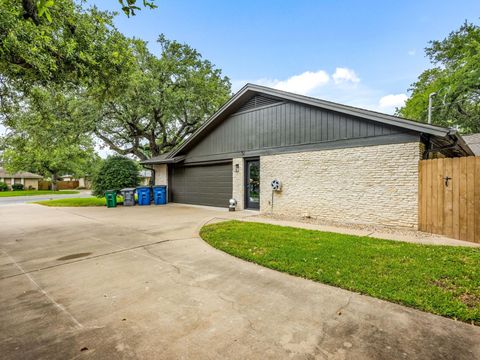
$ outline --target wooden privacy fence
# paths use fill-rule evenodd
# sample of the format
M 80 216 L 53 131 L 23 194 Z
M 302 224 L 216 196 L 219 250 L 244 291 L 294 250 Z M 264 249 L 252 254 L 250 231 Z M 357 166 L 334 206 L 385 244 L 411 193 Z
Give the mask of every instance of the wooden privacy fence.
M 457 239 L 480 243 L 480 157 L 462 157 L 460 158 L 450 158 L 427 160 L 421 160 L 419 166 L 419 230 L 436 234 L 440 234 Z
M 57 181 L 57 189 L 60 190 L 68 190 L 75 189 L 79 187 L 79 181 Z M 39 181 L 39 190 L 50 190 L 52 185 L 51 181 Z

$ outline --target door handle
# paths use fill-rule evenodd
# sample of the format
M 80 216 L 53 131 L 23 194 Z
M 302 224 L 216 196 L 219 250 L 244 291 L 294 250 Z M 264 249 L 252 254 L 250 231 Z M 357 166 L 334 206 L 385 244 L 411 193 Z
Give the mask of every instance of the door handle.
M 445 176 L 444 178 L 445 182 L 445 186 L 448 187 L 448 184 L 449 180 L 452 180 L 452 178 L 448 176 Z

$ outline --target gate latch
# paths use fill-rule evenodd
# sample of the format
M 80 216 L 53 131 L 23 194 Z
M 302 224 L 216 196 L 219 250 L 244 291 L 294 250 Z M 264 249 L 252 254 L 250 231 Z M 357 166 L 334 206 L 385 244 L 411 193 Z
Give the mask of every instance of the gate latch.
M 452 178 L 448 176 L 444 177 L 445 182 L 445 186 L 448 187 L 448 184 L 449 180 L 453 179 Z

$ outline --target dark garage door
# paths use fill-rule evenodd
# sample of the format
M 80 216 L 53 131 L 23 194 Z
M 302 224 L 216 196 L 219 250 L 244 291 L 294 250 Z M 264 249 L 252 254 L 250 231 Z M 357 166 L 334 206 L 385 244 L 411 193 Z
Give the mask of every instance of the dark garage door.
M 170 174 L 171 201 L 181 203 L 203 205 L 222 207 L 228 207 L 228 202 L 232 195 L 232 162 L 219 164 L 195 166 L 185 166 L 175 165 Z

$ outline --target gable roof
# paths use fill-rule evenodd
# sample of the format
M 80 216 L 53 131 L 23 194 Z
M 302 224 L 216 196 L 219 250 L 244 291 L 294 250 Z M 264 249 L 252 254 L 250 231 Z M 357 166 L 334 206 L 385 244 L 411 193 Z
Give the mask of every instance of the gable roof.
M 465 143 L 456 130 L 428 124 L 395 116 L 319 99 L 262 86 L 248 83 L 233 96 L 194 133 L 181 144 L 169 153 L 162 159 L 151 159 L 142 163 L 156 163 L 177 162 L 176 160 L 179 155 L 183 155 L 200 141 L 206 134 L 231 115 L 237 111 L 250 99 L 256 95 L 262 95 L 282 101 L 290 101 L 337 112 L 384 124 L 393 126 L 433 137 L 438 140 L 435 143 L 435 147 L 447 146 L 453 144 L 460 147 L 461 153 L 473 155 L 472 151 Z
M 0 167 L 0 178 L 17 178 L 36 179 L 42 179 L 43 177 L 37 174 L 35 174 L 28 172 L 20 172 L 12 174 L 7 173 L 4 169 L 5 168 Z

